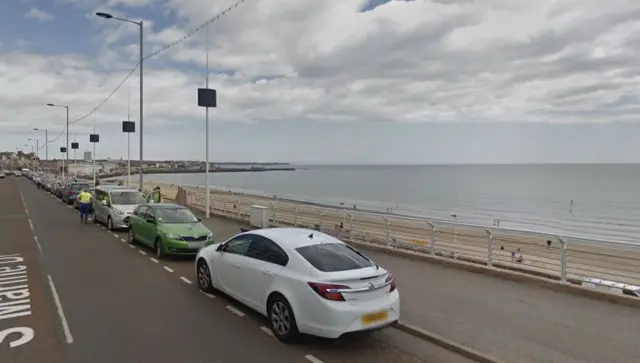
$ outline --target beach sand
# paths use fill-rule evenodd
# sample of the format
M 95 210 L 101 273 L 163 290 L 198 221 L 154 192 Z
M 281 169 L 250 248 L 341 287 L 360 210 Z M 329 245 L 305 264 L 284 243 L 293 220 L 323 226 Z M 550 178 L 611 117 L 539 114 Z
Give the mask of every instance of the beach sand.
M 437 255 L 486 265 L 491 252 L 492 266 L 514 270 L 556 279 L 561 276 L 562 245 L 558 236 L 506 230 L 494 227 L 479 227 L 431 221 L 423 219 L 368 213 L 352 209 L 327 208 L 310 203 L 279 199 L 255 195 L 233 193 L 211 189 L 211 213 L 248 220 L 249 212 L 252 205 L 268 206 L 272 226 L 293 226 L 317 229 L 343 239 L 403 249 L 420 253 L 430 254 L 433 241 Z M 640 286 L 640 246 L 624 248 L 620 245 L 566 239 L 567 277 L 576 284 L 588 277 L 598 278 Z M 185 187 L 189 194 L 188 201 L 190 206 L 205 211 L 205 188 Z M 158 184 L 166 198 L 175 199 L 180 186 L 175 184 L 164 184 L 146 181 L 144 189 L 149 189 Z M 518 256 L 522 256 L 522 262 L 518 262 Z M 546 245 L 551 239 L 551 246 Z

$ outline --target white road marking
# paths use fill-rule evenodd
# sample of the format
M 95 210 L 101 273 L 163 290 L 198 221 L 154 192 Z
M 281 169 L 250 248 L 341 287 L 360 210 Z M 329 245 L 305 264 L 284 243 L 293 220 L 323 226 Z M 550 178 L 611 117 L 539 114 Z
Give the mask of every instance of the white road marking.
M 34 231 L 34 227 L 32 222 L 31 219 L 28 219 L 30 229 L 32 233 L 36 233 Z
M 158 260 L 154 258 L 151 258 L 149 259 L 155 263 L 159 263 L 159 261 Z
M 143 255 L 147 255 L 147 253 L 141 250 L 138 250 L 139 253 Z
M 116 234 L 112 234 L 113 237 L 118 238 L 120 237 Z
M 169 272 L 174 272 L 174 270 L 166 266 L 163 266 L 163 268 Z
M 275 337 L 271 329 L 268 328 L 264 326 L 260 326 L 260 328 L 263 332 L 272 337 Z
M 103 226 L 100 227 L 104 230 L 105 230 L 107 229 Z
M 44 257 L 42 249 L 37 236 L 34 236 L 33 238 L 35 242 L 40 253 L 40 255 Z
M 29 212 L 27 208 L 25 206 L 25 212 L 27 216 L 28 218 L 29 216 Z
M 181 276 L 180 279 L 184 282 L 188 284 L 192 284 L 192 282 L 188 279 L 184 277 Z
M 133 249 L 134 248 L 136 247 L 133 245 L 129 245 L 129 247 Z
M 241 317 L 243 317 L 245 315 L 244 312 L 243 312 L 236 308 L 230 305 L 226 305 L 226 308 L 235 314 Z
M 205 291 L 201 291 L 204 295 L 210 298 L 216 298 L 216 296 L 212 294 L 204 292 Z
M 310 354 L 305 355 L 305 357 L 306 359 L 313 363 L 323 363 L 323 361 Z
M 58 314 L 59 315 L 67 343 L 69 344 L 73 343 L 74 340 L 71 334 L 64 312 L 56 289 L 53 281 L 51 275 L 48 275 L 48 279 L 49 283 L 57 310 Z
M 127 242 L 126 240 L 121 238 L 120 241 L 124 243 Z

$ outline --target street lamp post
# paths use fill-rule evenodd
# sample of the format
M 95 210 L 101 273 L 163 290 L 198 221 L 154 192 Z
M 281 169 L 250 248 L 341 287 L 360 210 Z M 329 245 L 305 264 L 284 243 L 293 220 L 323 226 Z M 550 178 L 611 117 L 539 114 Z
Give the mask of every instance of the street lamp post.
M 35 131 L 44 131 L 45 133 L 45 160 L 48 160 L 48 131 L 49 130 L 45 129 L 34 128 Z
M 65 108 L 66 110 L 66 146 L 65 150 L 66 156 L 66 164 L 69 165 L 69 113 L 69 106 L 57 105 L 50 103 L 48 103 L 47 106 L 54 107 L 58 107 Z M 63 181 L 65 178 L 64 167 L 63 170 Z
M 139 181 L 139 188 L 142 192 L 143 186 L 143 167 L 144 163 L 143 152 L 143 119 L 143 72 L 143 65 L 144 61 L 143 50 L 143 21 L 138 22 L 127 19 L 116 17 L 107 13 L 98 12 L 94 14 L 101 18 L 118 20 L 124 22 L 135 24 L 139 26 L 139 65 L 140 69 L 139 86 L 140 97 L 139 118 L 139 153 L 140 163 L 139 172 L 140 176 Z

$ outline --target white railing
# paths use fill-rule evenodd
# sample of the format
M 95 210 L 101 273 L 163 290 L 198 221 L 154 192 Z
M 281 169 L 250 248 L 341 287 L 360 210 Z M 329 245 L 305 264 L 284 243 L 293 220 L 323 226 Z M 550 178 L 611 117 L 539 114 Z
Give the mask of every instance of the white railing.
M 449 258 L 484 265 L 488 267 L 512 270 L 558 280 L 563 283 L 579 284 L 586 278 L 598 278 L 633 285 L 640 285 L 640 245 L 567 237 L 552 234 L 425 219 L 336 208 L 316 206 L 312 204 L 281 199 L 219 192 L 212 192 L 210 205 L 212 213 L 247 220 L 252 204 L 269 207 L 271 226 L 294 226 L 319 230 L 345 240 L 410 251 L 415 253 Z M 205 202 L 204 190 L 190 187 L 187 193 L 187 204 L 204 211 Z

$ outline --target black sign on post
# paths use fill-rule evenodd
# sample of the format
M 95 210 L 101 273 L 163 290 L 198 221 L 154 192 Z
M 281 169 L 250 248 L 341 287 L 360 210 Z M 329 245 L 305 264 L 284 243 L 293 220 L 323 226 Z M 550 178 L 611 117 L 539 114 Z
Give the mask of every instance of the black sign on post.
M 63 153 L 67 152 L 67 148 L 65 147 L 60 147 L 60 152 Z
M 75 150 L 79 149 L 79 143 L 77 142 L 72 142 L 71 145 L 71 149 Z
M 214 89 L 202 88 L 198 88 L 198 106 L 203 107 L 212 108 L 217 107 L 217 91 Z
M 131 121 L 122 121 L 122 132 L 127 133 L 135 133 L 135 122 Z
M 99 135 L 97 134 L 90 134 L 89 142 L 90 141 L 92 143 L 99 143 Z

